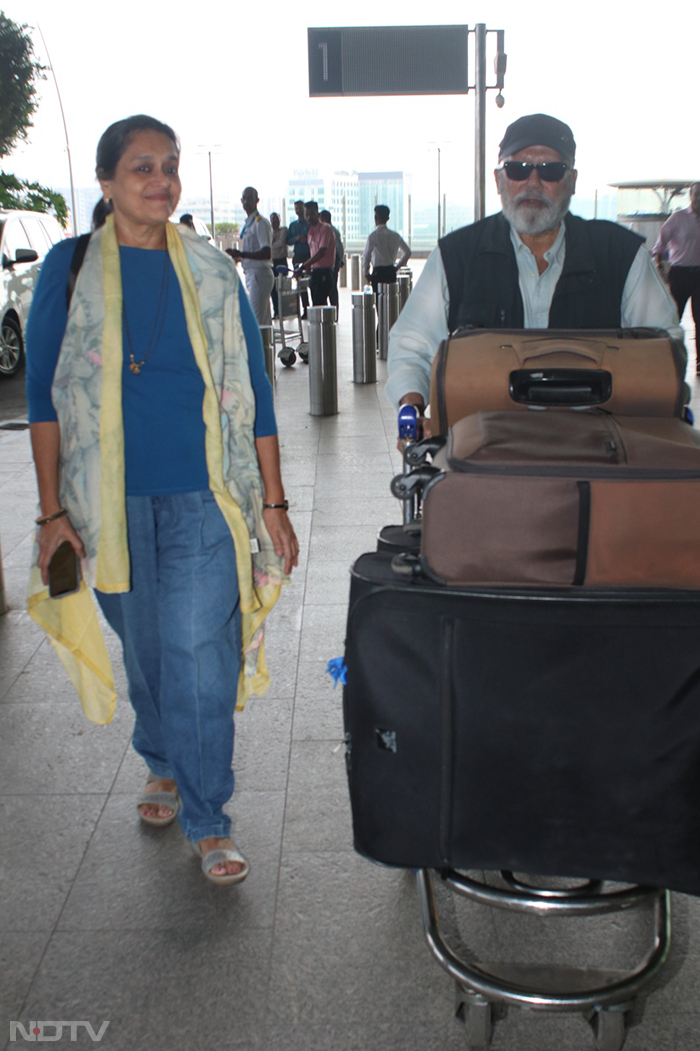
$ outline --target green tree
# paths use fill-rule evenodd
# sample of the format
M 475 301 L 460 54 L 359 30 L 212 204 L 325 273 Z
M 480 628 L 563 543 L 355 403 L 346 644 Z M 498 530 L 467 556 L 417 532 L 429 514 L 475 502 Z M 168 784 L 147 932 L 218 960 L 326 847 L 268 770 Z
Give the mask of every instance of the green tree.
M 237 235 L 240 228 L 238 223 L 234 223 L 224 221 L 216 223 L 216 231 L 217 235 L 224 235 L 228 234 Z
M 44 68 L 35 59 L 31 37 L 27 33 L 27 26 L 14 23 L 0 11 L 0 157 L 7 156 L 15 146 L 25 139 L 32 124 L 32 117 L 38 107 L 36 81 L 44 77 Z M 53 210 L 64 227 L 67 219 L 67 205 L 63 196 L 46 187 L 19 179 L 11 174 L 0 171 L 0 208 L 49 212 Z
M 43 68 L 35 59 L 32 40 L 26 31 L 28 26 L 15 24 L 0 11 L 0 157 L 5 156 L 21 141 L 25 139 L 32 124 L 32 117 L 38 107 L 36 80 L 43 77 Z
M 62 226 L 66 225 L 68 211 L 66 201 L 62 195 L 37 183 L 30 183 L 19 179 L 14 175 L 0 171 L 0 209 L 15 209 L 42 212 L 46 213 L 53 210 Z

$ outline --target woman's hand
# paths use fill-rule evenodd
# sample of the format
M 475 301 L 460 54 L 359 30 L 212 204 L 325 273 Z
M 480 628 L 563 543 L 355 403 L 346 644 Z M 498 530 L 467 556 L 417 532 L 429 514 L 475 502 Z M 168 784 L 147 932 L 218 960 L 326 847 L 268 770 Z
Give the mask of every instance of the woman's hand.
M 50 560 L 57 549 L 64 541 L 68 541 L 72 546 L 80 558 L 84 558 L 86 553 L 83 543 L 67 517 L 67 515 L 39 527 L 38 542 L 39 552 L 37 560 L 37 564 L 40 569 L 43 583 L 48 585 L 48 568 Z
M 298 565 L 299 546 L 297 538 L 287 512 L 282 508 L 265 508 L 263 512 L 265 524 L 274 546 L 275 554 L 279 557 L 284 557 L 285 563 L 285 574 L 291 574 L 292 568 Z

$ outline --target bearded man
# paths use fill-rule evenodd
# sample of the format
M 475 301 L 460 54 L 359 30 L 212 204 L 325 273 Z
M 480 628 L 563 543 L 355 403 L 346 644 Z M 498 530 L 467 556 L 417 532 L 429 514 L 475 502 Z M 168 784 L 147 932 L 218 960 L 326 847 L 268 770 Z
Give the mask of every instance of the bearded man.
M 576 187 L 575 142 L 570 126 L 547 114 L 523 116 L 508 127 L 499 148 L 499 166 L 494 173 L 502 211 L 441 238 L 389 336 L 387 397 L 396 405 L 413 404 L 422 412 L 429 399 L 431 365 L 440 342 L 459 328 L 610 328 L 646 326 L 664 329 L 683 340 L 675 305 L 640 236 L 613 222 L 580 219 L 568 211 Z

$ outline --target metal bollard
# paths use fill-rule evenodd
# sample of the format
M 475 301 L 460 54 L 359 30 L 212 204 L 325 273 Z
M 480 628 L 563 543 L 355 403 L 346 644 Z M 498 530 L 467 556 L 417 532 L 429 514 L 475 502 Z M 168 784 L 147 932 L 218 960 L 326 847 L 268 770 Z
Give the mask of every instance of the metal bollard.
M 265 368 L 274 393 L 276 379 L 275 364 L 274 341 L 274 332 L 272 326 L 260 326 L 264 354 Z
M 359 291 L 361 287 L 360 280 L 360 256 L 356 255 L 351 255 L 351 292 Z
M 339 270 L 338 276 L 339 288 L 347 288 L 347 272 L 348 268 L 347 263 L 347 256 Z
M 353 382 L 364 384 L 377 382 L 376 361 L 376 318 L 374 304 L 374 295 L 371 291 L 352 294 L 353 376 Z
M 397 280 L 399 303 L 399 313 L 403 309 L 412 290 L 412 278 L 410 273 L 400 271 L 397 275 Z
M 388 355 L 389 332 L 399 314 L 399 291 L 397 282 L 396 283 L 378 284 L 377 288 L 378 310 L 378 337 L 379 343 L 378 352 L 380 360 L 386 360 Z
M 309 334 L 309 353 L 308 358 L 309 374 L 310 414 L 318 416 L 330 416 L 338 413 L 337 389 L 336 335 L 336 315 L 334 306 L 315 306 L 308 308 Z

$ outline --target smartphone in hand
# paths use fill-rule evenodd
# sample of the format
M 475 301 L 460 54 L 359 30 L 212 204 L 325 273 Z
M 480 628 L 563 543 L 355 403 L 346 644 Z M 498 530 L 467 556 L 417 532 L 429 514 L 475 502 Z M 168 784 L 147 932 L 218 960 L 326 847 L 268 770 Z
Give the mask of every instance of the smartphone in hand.
M 68 541 L 63 541 L 55 551 L 48 566 L 48 584 L 50 597 L 57 598 L 74 593 L 79 589 L 80 581 L 80 573 L 78 556 L 74 548 Z

